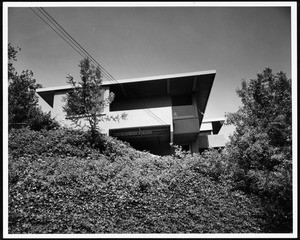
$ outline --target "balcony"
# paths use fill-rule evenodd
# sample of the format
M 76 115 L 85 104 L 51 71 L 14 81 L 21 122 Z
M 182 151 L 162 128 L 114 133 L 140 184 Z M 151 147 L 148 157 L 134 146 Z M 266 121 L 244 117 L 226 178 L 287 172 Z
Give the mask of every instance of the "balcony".
M 194 118 L 196 117 L 195 112 L 193 105 L 183 105 L 179 106 L 173 106 L 172 109 L 173 115 L 173 119 L 181 119 Z
M 199 120 L 195 112 L 194 106 L 192 105 L 182 105 L 180 106 L 173 106 L 172 109 L 173 115 L 174 137 L 174 142 L 178 144 L 184 143 L 191 142 L 196 140 L 199 133 Z

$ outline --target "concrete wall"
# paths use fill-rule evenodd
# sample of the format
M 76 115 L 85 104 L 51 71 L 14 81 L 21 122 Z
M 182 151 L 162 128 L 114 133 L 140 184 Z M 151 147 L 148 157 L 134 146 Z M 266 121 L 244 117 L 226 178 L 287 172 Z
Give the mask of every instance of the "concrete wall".
M 199 148 L 213 148 L 224 147 L 226 142 L 225 136 L 217 134 L 219 135 L 214 135 L 198 136 L 198 142 Z
M 51 116 L 53 117 L 63 125 L 70 126 L 72 122 L 70 120 L 64 119 L 66 118 L 66 114 L 63 110 L 63 106 L 65 106 L 66 102 L 63 100 L 66 95 L 66 92 L 56 92 L 54 96 L 53 104 L 53 108 L 51 112 Z
M 101 129 L 102 127 L 104 133 L 108 133 L 108 129 L 128 128 L 135 127 L 156 126 L 165 125 L 170 125 L 171 131 L 172 132 L 173 131 L 172 116 L 172 112 L 171 105 L 170 107 L 150 108 L 147 110 L 141 109 L 133 110 L 119 111 L 109 112 L 108 114 L 112 116 L 122 115 L 121 114 L 126 112 L 127 116 L 126 120 L 121 120 L 118 122 L 113 121 L 105 122 L 101 122 Z M 147 111 L 150 110 L 151 112 Z
M 105 107 L 103 113 L 110 116 L 116 116 L 126 112 L 127 118 L 118 122 L 114 121 L 108 121 L 100 122 L 99 126 L 104 134 L 108 134 L 110 129 L 117 129 L 143 127 L 158 126 L 166 125 L 170 126 L 171 135 L 170 135 L 172 143 L 175 134 L 179 134 L 178 136 L 182 140 L 187 139 L 183 142 L 191 145 L 192 152 L 198 152 L 198 148 L 224 147 L 226 139 L 221 135 L 195 136 L 196 140 L 191 141 L 186 135 L 199 132 L 199 120 L 197 117 L 197 112 L 193 111 L 194 104 L 190 106 L 184 106 L 172 107 L 171 97 L 166 95 L 167 96 L 151 97 L 145 97 L 141 99 L 128 100 L 124 101 L 119 101 L 111 112 L 109 106 Z M 54 96 L 53 107 L 51 110 L 51 116 L 55 118 L 64 126 L 72 126 L 72 121 L 66 118 L 66 114 L 63 110 L 63 106 L 67 103 L 63 100 L 66 95 L 67 91 L 57 91 Z M 212 131 L 212 125 L 211 121 L 206 123 L 202 123 L 200 130 L 203 131 Z M 105 99 L 109 94 L 109 88 L 106 86 Z M 174 121 L 175 129 L 173 129 L 173 117 L 174 117 Z M 176 112 L 177 112 L 177 116 L 172 116 Z M 86 123 L 83 119 L 82 124 Z M 46 110 L 49 110 L 48 105 Z
M 149 98 L 149 105 L 151 106 L 155 105 L 154 101 L 161 101 L 164 107 L 156 107 L 144 109 L 139 109 L 120 111 L 116 111 L 110 112 L 108 105 L 104 110 L 103 113 L 110 116 L 115 116 L 120 115 L 124 113 L 128 114 L 126 120 L 120 120 L 119 122 L 111 121 L 101 122 L 100 127 L 104 133 L 108 134 L 109 129 L 125 128 L 136 127 L 153 126 L 166 125 L 170 125 L 171 131 L 173 131 L 172 116 L 172 112 L 171 101 L 170 97 L 166 96 L 155 100 L 153 98 Z M 60 92 L 56 92 L 54 96 L 54 101 L 53 108 L 51 111 L 51 116 L 57 120 L 64 126 L 72 126 L 72 121 L 66 118 L 66 114 L 63 110 L 63 106 L 67 103 L 63 100 L 66 95 L 66 92 Z M 122 108 L 133 108 L 134 101 L 128 101 L 122 104 Z M 109 89 L 107 86 L 104 97 L 108 97 L 109 93 Z M 147 99 L 143 99 L 142 104 L 144 107 L 147 106 Z M 83 119 L 82 124 L 86 123 Z M 138 102 L 138 99 L 135 100 Z
M 212 123 L 210 122 L 202 122 L 200 129 L 200 131 L 212 131 L 213 130 Z
M 197 118 L 188 118 L 186 119 L 178 119 L 174 120 L 174 134 L 181 134 L 198 133 L 199 131 L 199 119 Z

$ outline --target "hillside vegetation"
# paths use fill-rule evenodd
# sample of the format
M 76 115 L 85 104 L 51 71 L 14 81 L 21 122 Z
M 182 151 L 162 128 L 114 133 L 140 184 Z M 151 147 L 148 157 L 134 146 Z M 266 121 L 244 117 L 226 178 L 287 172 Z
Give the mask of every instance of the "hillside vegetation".
M 79 131 L 63 129 L 36 132 L 23 127 L 23 129 L 12 129 L 9 134 L 9 233 L 258 233 L 263 231 L 260 200 L 233 189 L 227 172 L 228 164 L 222 158 L 222 154 L 212 151 L 207 151 L 203 156 L 186 153 L 175 147 L 174 155 L 162 157 L 135 150 L 127 144 L 112 138 L 100 135 L 94 145 L 89 144 L 89 134 Z
M 226 113 L 226 123 L 236 126 L 223 152 L 207 151 L 200 155 L 191 155 L 174 146 L 174 155 L 163 157 L 155 156 L 145 152 L 136 151 L 127 144 L 99 134 L 102 120 L 122 120 L 126 117 L 125 113 L 120 116 L 103 118 L 98 116 L 102 109 L 113 100 L 113 93 L 106 99 L 102 98 L 100 69 L 92 65 L 89 59 L 80 60 L 80 68 L 81 88 L 77 88 L 71 74 L 68 82 L 74 87 L 73 92 L 67 95 L 67 104 L 63 109 L 69 115 L 81 114 L 89 123 L 89 133 L 61 128 L 59 123 L 48 113 L 44 113 L 39 106 L 35 90 L 42 86 L 36 83 L 32 71 L 26 70 L 19 74 L 14 67 L 19 49 L 8 44 L 8 71 L 9 169 L 9 233 L 260 233 L 293 233 L 293 185 L 292 82 L 283 72 L 274 74 L 270 68 L 266 68 L 253 79 L 242 81 L 241 86 L 236 92 L 241 99 L 242 106 L 234 113 Z M 72 122 L 78 124 L 76 117 Z

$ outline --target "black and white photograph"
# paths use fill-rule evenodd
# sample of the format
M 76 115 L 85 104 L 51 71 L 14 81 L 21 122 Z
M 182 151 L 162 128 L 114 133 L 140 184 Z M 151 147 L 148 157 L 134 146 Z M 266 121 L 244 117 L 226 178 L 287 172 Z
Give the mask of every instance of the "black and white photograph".
M 224 238 L 298 238 L 297 187 L 297 1 L 276 1 L 270 2 L 3 2 L 3 8 L 3 232 L 3 238 Z

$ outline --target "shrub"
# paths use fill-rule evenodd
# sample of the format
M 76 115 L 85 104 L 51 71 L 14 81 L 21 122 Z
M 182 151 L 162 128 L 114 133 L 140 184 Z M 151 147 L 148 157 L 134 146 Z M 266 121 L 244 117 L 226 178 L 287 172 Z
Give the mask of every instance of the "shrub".
M 178 152 L 182 157 L 171 156 L 159 157 L 146 152 L 136 151 L 127 144 L 109 137 L 100 136 L 95 146 L 89 146 L 89 134 L 78 131 L 65 129 L 38 132 L 25 129 L 20 129 L 10 132 L 9 171 L 9 233 L 16 233 L 252 233 L 261 232 L 260 201 L 239 191 L 232 190 L 228 182 L 222 180 L 223 168 L 222 158 L 216 158 L 215 152 L 207 152 L 202 156 L 185 152 Z M 217 175 L 213 175 L 213 169 L 220 169 Z M 103 148 L 100 153 L 99 146 Z
M 25 154 L 36 156 L 45 155 L 56 155 L 79 156 L 87 156 L 90 154 L 96 154 L 99 152 L 97 150 L 90 147 L 89 139 L 89 135 L 86 133 L 78 130 L 66 129 L 61 129 L 46 131 L 48 130 L 37 131 L 33 131 L 28 128 L 23 128 L 19 129 L 12 129 L 9 134 L 9 154 L 12 156 L 22 156 Z
M 237 112 L 227 114 L 227 123 L 235 125 L 236 129 L 232 135 L 227 146 L 228 157 L 229 161 L 233 163 L 230 171 L 233 173 L 233 181 L 236 189 L 240 189 L 246 193 L 255 194 L 260 197 L 263 204 L 263 209 L 267 223 L 265 226 L 265 232 L 275 232 L 288 233 L 292 232 L 293 219 L 292 218 L 292 138 L 292 80 L 287 78 L 286 74 L 282 72 L 273 75 L 271 68 L 266 68 L 263 72 L 257 75 L 257 78 L 252 79 L 248 82 L 242 80 L 242 87 L 236 91 L 243 104 Z
M 56 129 L 60 127 L 59 123 L 53 118 L 51 117 L 50 112 L 46 113 L 45 113 L 38 109 L 37 111 L 36 109 L 34 116 L 32 116 L 32 118 L 28 120 L 28 125 L 31 130 L 39 131 L 43 129 L 48 130 Z

